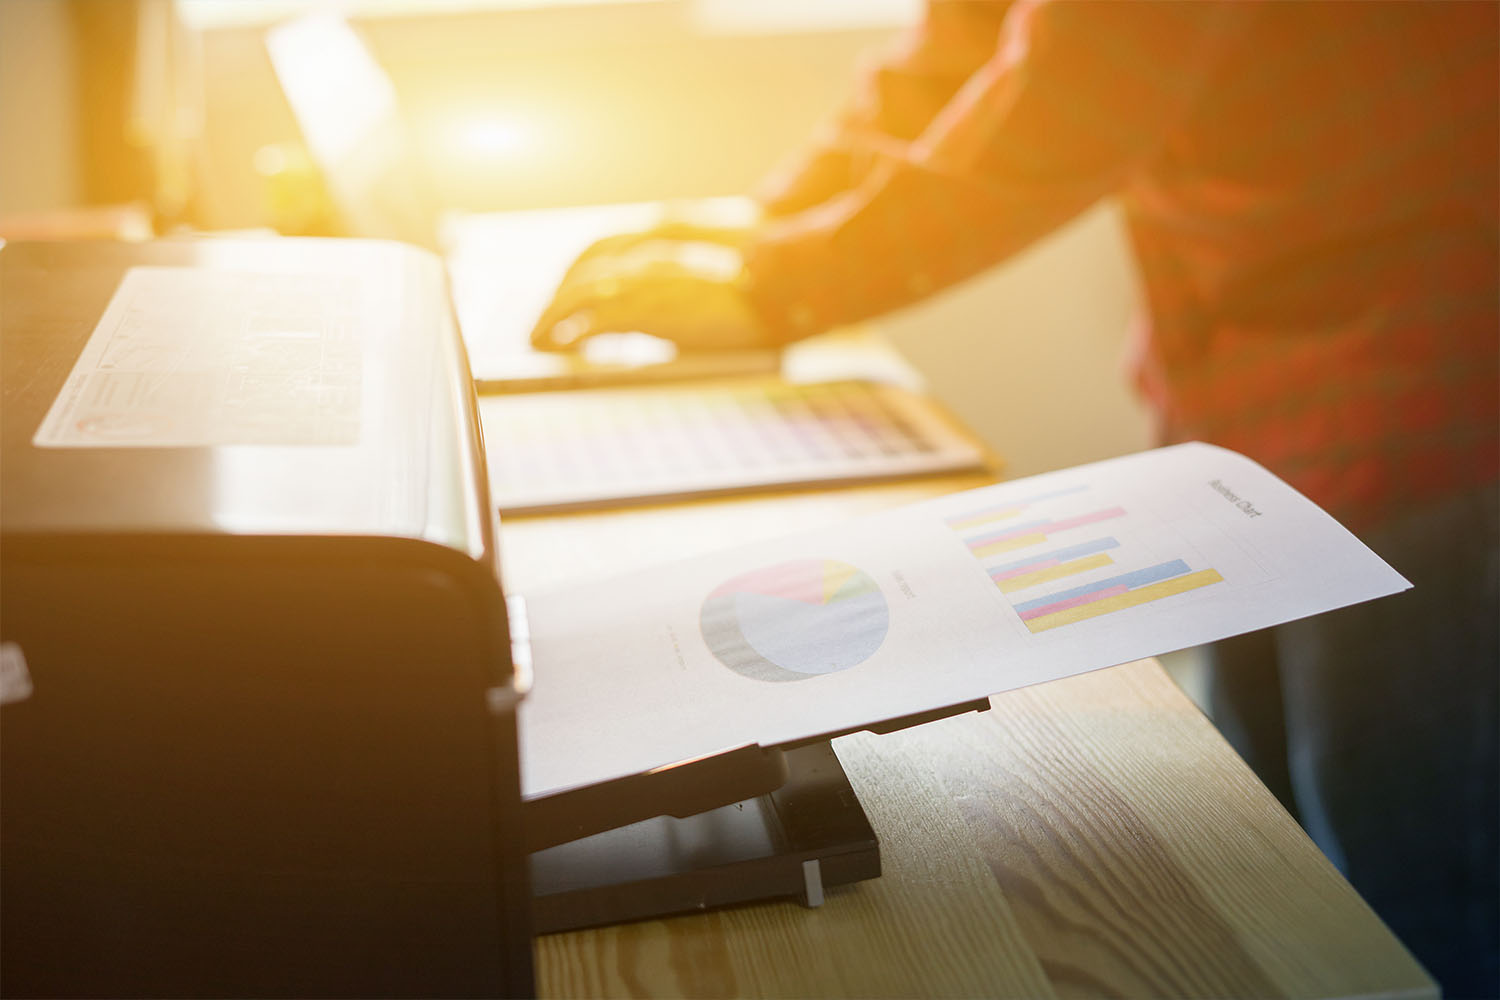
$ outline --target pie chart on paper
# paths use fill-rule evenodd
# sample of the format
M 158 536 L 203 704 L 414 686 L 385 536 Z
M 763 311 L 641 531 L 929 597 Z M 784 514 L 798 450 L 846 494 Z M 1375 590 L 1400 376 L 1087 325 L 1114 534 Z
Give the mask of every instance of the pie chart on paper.
M 778 564 L 737 576 L 710 592 L 700 612 L 700 630 L 710 651 L 724 665 L 745 677 L 772 682 L 803 680 L 848 669 L 868 659 L 881 645 L 889 629 L 889 606 L 874 579 L 856 567 L 835 560 L 807 559 Z

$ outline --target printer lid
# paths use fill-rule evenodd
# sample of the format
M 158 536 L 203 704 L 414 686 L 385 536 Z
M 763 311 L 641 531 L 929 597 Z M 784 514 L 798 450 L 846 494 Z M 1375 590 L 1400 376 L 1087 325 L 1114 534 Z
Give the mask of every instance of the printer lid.
M 375 535 L 437 543 L 484 562 L 493 554 L 493 524 L 471 384 L 449 304 L 442 264 L 430 254 L 402 244 L 370 240 L 208 238 L 145 243 L 25 243 L 0 246 L 0 446 L 0 524 L 9 540 L 30 535 Z

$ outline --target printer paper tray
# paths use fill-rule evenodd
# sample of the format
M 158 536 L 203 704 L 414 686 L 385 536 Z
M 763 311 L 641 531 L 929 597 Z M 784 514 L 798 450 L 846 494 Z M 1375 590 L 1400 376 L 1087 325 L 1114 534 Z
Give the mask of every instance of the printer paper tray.
M 796 898 L 811 908 L 822 904 L 824 889 L 880 876 L 878 840 L 832 748 L 825 741 L 785 751 L 789 780 L 773 792 L 683 818 L 659 816 L 534 853 L 531 857 L 534 928 L 539 934 L 702 910 L 711 907 L 778 898 Z
M 661 816 L 684 818 L 766 794 L 781 788 L 788 778 L 787 752 L 813 744 L 825 744 L 836 737 L 862 731 L 884 734 L 965 712 L 988 710 L 989 699 L 982 699 L 819 735 L 789 744 L 767 747 L 752 745 L 656 768 L 650 771 L 529 800 L 524 803 L 528 850 L 534 852 Z

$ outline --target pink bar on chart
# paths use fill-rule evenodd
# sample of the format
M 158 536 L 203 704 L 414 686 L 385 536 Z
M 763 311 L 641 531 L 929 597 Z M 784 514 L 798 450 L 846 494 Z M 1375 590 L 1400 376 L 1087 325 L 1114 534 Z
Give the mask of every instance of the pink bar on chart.
M 1058 521 L 1042 522 L 1033 522 L 998 532 L 967 539 L 966 543 L 972 551 L 997 542 L 1035 533 L 1047 536 L 1053 533 L 1125 515 L 1125 509 L 1118 506 Z
M 1124 508 L 1116 506 L 1111 508 L 1086 514 L 1060 521 L 1055 521 L 1043 528 L 1043 532 L 1048 534 L 1116 517 L 1123 516 L 1126 512 Z
M 1084 604 L 1104 599 L 1126 593 L 1129 588 L 1121 583 L 1103 589 L 1021 612 L 1020 616 L 1024 621 L 1065 610 Z

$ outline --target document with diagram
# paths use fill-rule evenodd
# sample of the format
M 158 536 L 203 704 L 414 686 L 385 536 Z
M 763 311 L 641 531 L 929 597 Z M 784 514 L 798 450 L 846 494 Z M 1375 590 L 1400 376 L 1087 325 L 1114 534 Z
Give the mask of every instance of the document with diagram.
M 1410 584 L 1326 513 L 1257 464 L 1230 451 L 1195 442 L 973 490 L 856 520 L 834 529 L 726 551 L 549 593 L 527 595 L 535 685 L 522 710 L 523 791 L 538 797 L 752 744 L 771 746 L 843 731 L 1235 635 L 1394 593 Z

